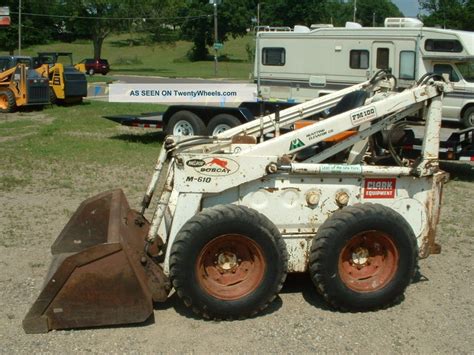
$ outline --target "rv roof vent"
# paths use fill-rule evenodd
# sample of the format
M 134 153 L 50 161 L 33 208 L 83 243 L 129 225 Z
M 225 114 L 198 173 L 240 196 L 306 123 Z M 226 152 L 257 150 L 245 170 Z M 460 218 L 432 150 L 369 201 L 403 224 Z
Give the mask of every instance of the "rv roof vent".
M 345 23 L 345 28 L 355 29 L 358 28 L 362 28 L 362 25 L 358 23 L 354 22 L 351 22 L 349 21 Z
M 295 25 L 294 28 L 294 32 L 299 33 L 306 33 L 310 32 L 310 29 L 308 27 L 301 25 Z
M 311 24 L 310 28 L 312 29 L 325 28 L 331 28 L 335 27 L 331 24 Z
M 423 22 L 417 19 L 413 18 L 386 18 L 384 23 L 385 27 L 397 27 L 402 28 L 400 27 L 414 28 L 418 28 L 423 27 Z

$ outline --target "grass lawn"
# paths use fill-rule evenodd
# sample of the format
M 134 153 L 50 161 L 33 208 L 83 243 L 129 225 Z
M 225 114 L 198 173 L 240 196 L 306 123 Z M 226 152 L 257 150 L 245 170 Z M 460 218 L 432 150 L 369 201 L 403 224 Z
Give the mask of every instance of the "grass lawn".
M 76 106 L 64 107 L 50 106 L 41 111 L 24 112 L 0 115 L 0 162 L 2 169 L 0 176 L 0 191 L 7 191 L 17 187 L 26 186 L 31 182 L 33 170 L 45 172 L 52 185 L 72 187 L 75 175 L 93 179 L 97 170 L 109 169 L 118 171 L 126 169 L 145 169 L 150 172 L 161 147 L 163 133 L 152 130 L 126 128 L 100 117 L 106 115 L 125 113 L 136 113 L 157 110 L 157 104 L 127 104 L 92 101 Z
M 171 77 L 193 77 L 210 78 L 214 77 L 214 61 L 208 61 L 190 62 L 185 55 L 192 47 L 192 42 L 178 41 L 173 44 L 153 45 L 149 46 L 143 45 L 132 45 L 128 43 L 143 43 L 140 39 L 140 34 L 133 34 L 133 41 L 129 41 L 131 35 L 127 34 L 109 36 L 103 44 L 102 57 L 108 59 L 112 69 L 111 74 L 119 74 L 148 75 Z M 253 63 L 249 62 L 246 47 L 253 46 L 253 36 L 249 35 L 244 37 L 230 40 L 224 43 L 224 47 L 219 54 L 226 57 L 226 60 L 218 63 L 218 77 L 229 78 L 248 79 L 252 69 Z M 22 51 L 22 55 L 34 55 L 41 51 L 64 51 L 73 53 L 74 61 L 78 62 L 85 58 L 90 58 L 93 54 L 92 42 L 81 40 L 73 43 L 53 43 L 26 48 Z M 96 75 L 92 81 L 108 81 L 101 75 Z M 8 53 L 0 52 L 2 56 Z M 214 53 L 211 48 L 210 53 Z

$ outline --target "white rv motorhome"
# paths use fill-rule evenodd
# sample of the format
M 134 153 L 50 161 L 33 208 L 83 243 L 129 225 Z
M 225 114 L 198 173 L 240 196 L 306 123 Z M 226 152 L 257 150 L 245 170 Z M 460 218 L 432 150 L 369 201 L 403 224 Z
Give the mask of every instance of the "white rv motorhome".
M 460 121 L 467 127 L 474 127 L 474 32 L 458 31 L 424 27 L 421 21 L 408 18 L 386 18 L 384 27 L 364 28 L 357 24 L 349 23 L 343 29 L 329 25 L 313 25 L 311 29 L 304 26 L 295 26 L 294 30 L 282 28 L 274 30 L 270 27 L 257 32 L 255 74 L 260 93 L 264 100 L 281 100 L 298 103 L 364 81 L 379 69 L 391 69 L 401 89 L 407 87 L 427 73 L 447 73 L 454 86 L 454 92 L 445 95 L 443 102 L 443 119 L 448 120 Z

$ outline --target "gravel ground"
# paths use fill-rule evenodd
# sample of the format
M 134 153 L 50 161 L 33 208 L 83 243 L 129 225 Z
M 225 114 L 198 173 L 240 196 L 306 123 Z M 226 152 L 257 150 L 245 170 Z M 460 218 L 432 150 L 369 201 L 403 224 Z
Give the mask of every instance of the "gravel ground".
M 5 353 L 18 353 L 45 352 L 49 353 L 82 352 L 141 353 L 164 352 L 192 352 L 203 353 L 258 352 L 295 353 L 300 352 L 409 353 L 472 353 L 474 348 L 473 319 L 473 249 L 474 225 L 472 221 L 474 193 L 471 172 L 461 180 L 453 180 L 446 186 L 438 238 L 443 247 L 442 253 L 420 261 L 421 274 L 407 290 L 404 301 L 385 310 L 367 313 L 341 313 L 330 310 L 316 292 L 307 275 L 290 275 L 279 297 L 264 314 L 243 321 L 217 322 L 199 319 L 173 294 L 166 303 L 157 305 L 153 319 L 142 325 L 67 331 L 54 331 L 47 334 L 25 335 L 20 322 L 39 293 L 49 265 L 50 246 L 79 203 L 87 197 L 112 187 L 116 181 L 126 181 L 125 190 L 131 205 L 137 206 L 147 181 L 147 172 L 114 172 L 96 167 L 93 177 L 82 176 L 81 168 L 74 172 L 73 189 L 51 184 L 49 166 L 33 171 L 30 185 L 5 191 L 0 194 L 0 267 L 0 352 Z

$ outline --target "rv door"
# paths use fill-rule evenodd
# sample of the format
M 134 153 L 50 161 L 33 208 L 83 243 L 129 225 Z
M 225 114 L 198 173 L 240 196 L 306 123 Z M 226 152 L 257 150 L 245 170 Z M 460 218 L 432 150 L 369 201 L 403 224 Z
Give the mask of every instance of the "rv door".
M 393 42 L 386 42 L 374 41 L 372 45 L 371 56 L 371 75 L 381 69 L 391 69 L 393 73 L 396 77 L 398 73 L 395 73 L 395 51 Z

